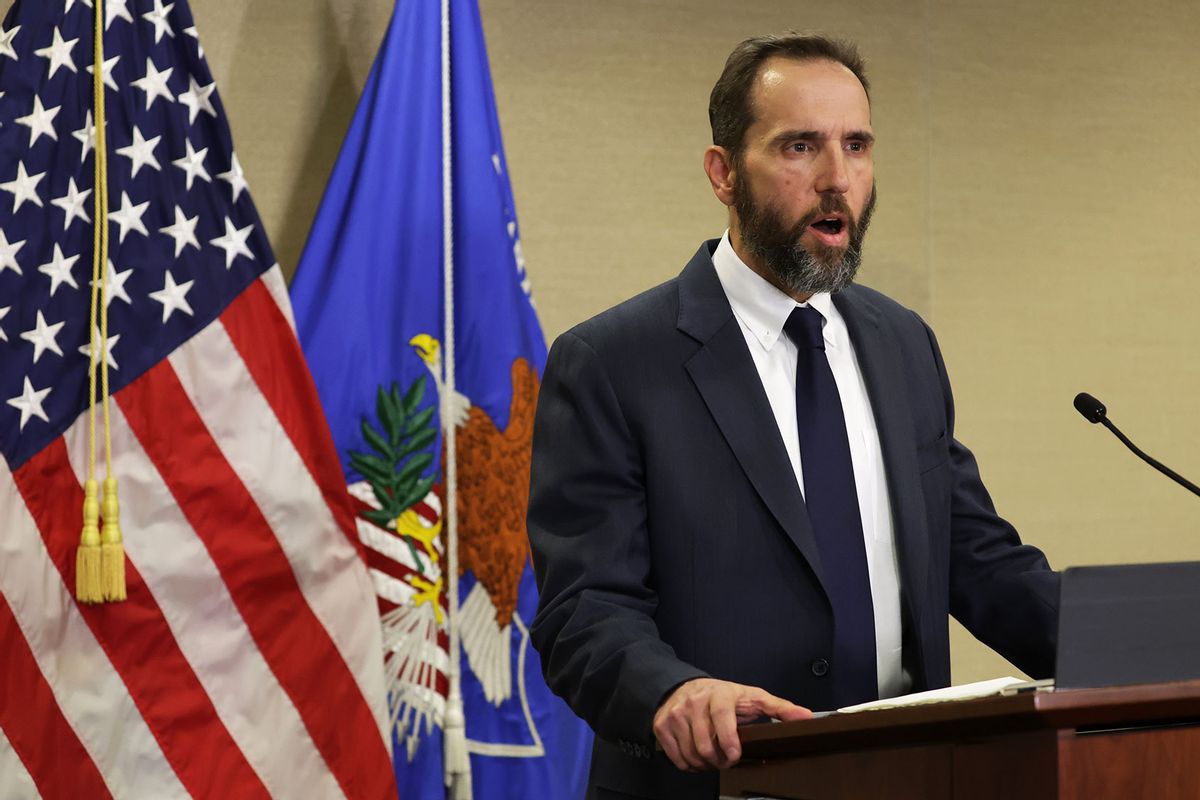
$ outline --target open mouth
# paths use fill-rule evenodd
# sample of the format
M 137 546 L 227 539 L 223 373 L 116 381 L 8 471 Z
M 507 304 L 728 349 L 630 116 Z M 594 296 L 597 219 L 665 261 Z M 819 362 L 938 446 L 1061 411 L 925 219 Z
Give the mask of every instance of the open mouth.
M 812 227 L 823 233 L 830 235 L 836 235 L 841 233 L 845 226 L 844 222 L 840 219 L 836 217 L 829 217 L 812 223 Z
M 827 247 L 840 248 L 847 246 L 849 233 L 847 219 L 841 214 L 831 214 L 818 219 L 809 225 L 809 229 L 821 244 Z

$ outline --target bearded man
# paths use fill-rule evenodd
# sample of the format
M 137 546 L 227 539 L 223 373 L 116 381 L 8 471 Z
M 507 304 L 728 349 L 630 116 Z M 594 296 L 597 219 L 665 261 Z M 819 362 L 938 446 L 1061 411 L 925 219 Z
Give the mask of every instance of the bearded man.
M 1036 678 L 1053 674 L 1059 580 L 1042 555 L 997 515 L 970 452 L 954 438 L 954 410 L 946 371 L 933 333 L 917 315 L 873 290 L 852 284 L 875 199 L 870 101 L 862 62 L 852 46 L 813 35 L 747 39 L 733 51 L 709 99 L 713 141 L 703 162 L 716 198 L 729 207 L 729 228 L 721 239 L 704 243 L 678 277 L 565 332 L 552 346 L 538 404 L 528 525 L 541 600 L 532 631 L 548 684 L 596 731 L 588 797 L 716 798 L 716 772 L 741 757 L 736 725 L 763 716 L 792 720 L 846 704 L 949 685 L 948 617 L 951 613 L 981 640 Z

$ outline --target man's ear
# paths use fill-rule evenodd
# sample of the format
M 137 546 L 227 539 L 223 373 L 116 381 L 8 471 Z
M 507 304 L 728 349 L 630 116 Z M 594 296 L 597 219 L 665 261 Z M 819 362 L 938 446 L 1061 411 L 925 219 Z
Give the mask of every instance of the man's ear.
M 715 195 L 725 206 L 732 206 L 734 201 L 734 168 L 731 153 L 724 147 L 712 145 L 705 151 L 703 165 Z

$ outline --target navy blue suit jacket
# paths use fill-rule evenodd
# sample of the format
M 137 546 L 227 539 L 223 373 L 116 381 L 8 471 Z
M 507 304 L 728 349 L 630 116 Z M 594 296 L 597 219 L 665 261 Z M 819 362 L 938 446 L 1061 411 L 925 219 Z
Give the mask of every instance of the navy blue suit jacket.
M 754 685 L 815 710 L 830 708 L 832 674 L 817 664 L 832 653 L 832 622 L 821 563 L 803 500 L 759 376 L 711 261 L 715 241 L 705 243 L 679 276 L 562 334 L 551 349 L 538 402 L 528 523 L 541 604 L 531 631 L 549 686 L 596 730 L 589 796 L 716 797 L 716 774 L 683 774 L 653 749 L 652 716 L 669 691 L 690 678 L 708 676 Z M 1040 550 L 1021 543 L 1015 530 L 996 514 L 971 453 L 954 438 L 954 410 L 946 372 L 934 335 L 917 315 L 873 290 L 853 285 L 833 298 L 852 336 L 879 430 L 893 516 L 902 587 L 903 659 L 917 690 L 949 685 L 948 615 L 952 614 L 976 636 L 1033 676 L 1052 675 L 1059 583 Z

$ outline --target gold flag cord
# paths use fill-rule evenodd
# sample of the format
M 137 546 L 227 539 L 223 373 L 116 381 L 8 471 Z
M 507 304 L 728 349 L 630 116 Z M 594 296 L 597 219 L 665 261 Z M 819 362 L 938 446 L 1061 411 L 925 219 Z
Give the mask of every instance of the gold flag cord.
M 94 106 L 94 207 L 93 256 L 89 327 L 88 461 L 81 537 L 76 560 L 76 597 L 80 602 L 93 603 L 124 600 L 126 596 L 124 552 L 119 523 L 119 507 L 112 455 L 108 358 L 108 204 L 106 125 L 103 74 L 103 40 L 104 0 L 94 0 L 93 102 Z M 106 475 L 103 486 L 103 498 L 98 497 L 96 432 L 97 369 L 100 376 Z

